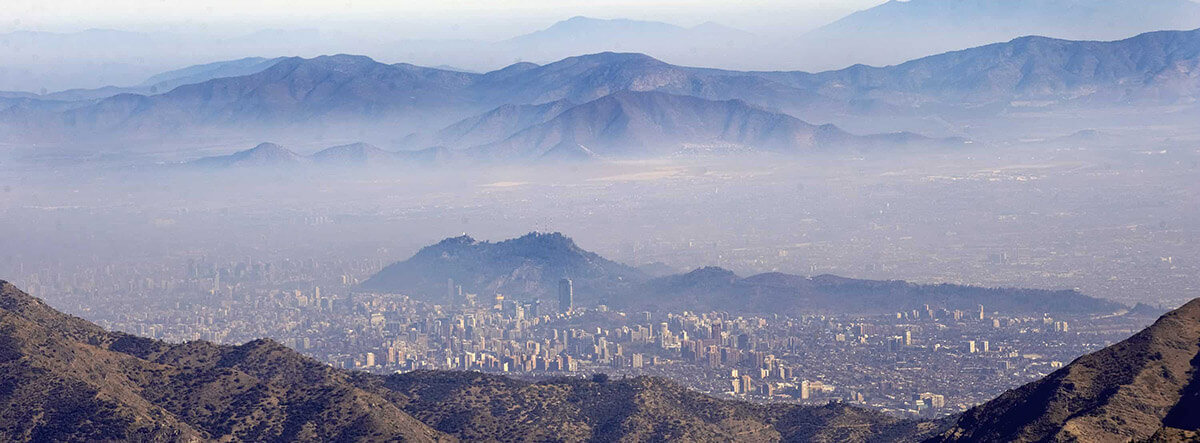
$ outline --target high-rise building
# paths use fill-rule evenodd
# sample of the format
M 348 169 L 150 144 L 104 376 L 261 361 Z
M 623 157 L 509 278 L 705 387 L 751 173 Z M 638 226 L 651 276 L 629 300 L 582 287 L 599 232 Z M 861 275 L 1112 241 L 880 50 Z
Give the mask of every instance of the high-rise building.
M 558 291 L 558 299 L 560 311 L 565 313 L 570 312 L 573 308 L 573 283 L 571 279 L 565 278 L 560 280 Z

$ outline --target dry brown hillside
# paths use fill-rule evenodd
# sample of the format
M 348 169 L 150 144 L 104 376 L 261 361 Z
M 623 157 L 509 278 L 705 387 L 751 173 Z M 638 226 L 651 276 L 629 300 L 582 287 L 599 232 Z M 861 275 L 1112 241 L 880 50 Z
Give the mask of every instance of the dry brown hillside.
M 1006 393 L 963 414 L 956 426 L 934 441 L 1053 441 L 1122 442 L 1155 439 L 1170 441 L 1200 431 L 1200 298 L 1182 307 L 1163 316 L 1151 326 L 1126 340 L 1083 357 L 1042 379 Z

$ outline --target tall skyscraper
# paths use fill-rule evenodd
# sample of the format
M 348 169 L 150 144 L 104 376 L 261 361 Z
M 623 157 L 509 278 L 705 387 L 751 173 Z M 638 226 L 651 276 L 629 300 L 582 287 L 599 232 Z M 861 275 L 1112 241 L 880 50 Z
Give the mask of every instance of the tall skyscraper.
M 570 312 L 573 307 L 573 283 L 571 279 L 565 278 L 559 281 L 558 298 L 560 312 Z

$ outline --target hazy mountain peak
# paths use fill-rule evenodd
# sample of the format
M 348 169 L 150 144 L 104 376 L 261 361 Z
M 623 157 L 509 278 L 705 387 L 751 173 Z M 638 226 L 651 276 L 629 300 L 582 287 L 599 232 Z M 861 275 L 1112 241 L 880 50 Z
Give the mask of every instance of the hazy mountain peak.
M 340 54 L 327 55 L 323 55 L 315 57 L 309 60 L 322 63 L 348 65 L 371 64 L 379 63 L 369 56 L 353 54 L 339 53 Z
M 253 148 L 223 156 L 207 157 L 190 162 L 191 165 L 206 167 L 276 167 L 292 165 L 302 162 L 303 157 L 280 145 L 268 142 L 263 142 Z
M 544 65 L 544 67 L 552 68 L 558 66 L 583 64 L 592 65 L 601 65 L 627 63 L 660 64 L 667 65 L 662 61 L 643 53 L 627 52 L 604 51 L 602 52 L 579 55 L 565 58 L 557 62 Z
M 511 64 L 492 72 L 497 73 L 512 73 L 521 72 L 540 67 L 541 65 L 535 63 L 522 61 Z
M 512 40 L 530 40 L 549 37 L 570 38 L 578 38 L 591 36 L 596 33 L 625 31 L 661 33 L 682 30 L 682 27 L 662 22 L 636 20 L 620 18 L 616 19 L 601 19 L 582 16 L 576 16 L 555 23 L 548 28 L 515 38 Z
M 353 74 L 362 72 L 369 69 L 388 66 L 367 56 L 347 54 L 336 54 L 332 55 L 322 55 L 310 58 L 296 57 L 285 58 L 264 72 L 273 73 L 273 76 L 296 75 L 297 70 L 316 70 L 330 72 L 336 72 L 344 74 Z
M 341 163 L 347 165 L 363 165 L 371 162 L 392 160 L 395 156 L 392 152 L 386 151 L 372 144 L 361 142 L 330 147 L 312 154 L 311 158 L 319 162 L 334 163 Z
M 180 85 L 198 83 L 216 78 L 241 76 L 261 72 L 284 58 L 269 59 L 261 57 L 247 57 L 239 59 L 195 65 L 154 75 L 140 85 L 144 87 L 153 88 L 158 92 L 165 92 Z
M 925 143 L 931 141 L 906 135 L 852 136 L 833 126 L 815 126 L 783 113 L 773 112 L 737 99 L 713 100 L 652 90 L 640 91 L 622 89 L 610 94 L 564 111 L 552 119 L 517 133 L 503 141 L 473 148 L 469 151 L 481 158 L 502 159 L 536 158 L 557 152 L 617 157 L 650 157 L 709 149 L 720 152 L 724 149 L 732 149 L 800 153 L 822 148 L 838 147 L 846 149 L 905 146 L 910 143 Z
M 238 152 L 232 155 L 235 158 L 242 161 L 270 162 L 281 161 L 293 161 L 298 159 L 299 155 L 292 151 L 278 144 L 269 142 L 264 142 L 248 150 Z
M 296 154 L 280 145 L 272 142 L 263 142 L 248 150 L 242 151 L 237 154 L 240 154 L 258 156 L 295 156 Z

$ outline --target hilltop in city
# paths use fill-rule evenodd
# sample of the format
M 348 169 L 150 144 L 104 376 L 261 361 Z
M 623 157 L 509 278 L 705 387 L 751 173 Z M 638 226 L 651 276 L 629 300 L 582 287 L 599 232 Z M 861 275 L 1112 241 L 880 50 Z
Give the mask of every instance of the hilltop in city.
M 491 297 L 498 293 L 525 299 L 553 299 L 559 280 L 570 277 L 581 293 L 609 293 L 646 278 L 640 271 L 632 267 L 613 262 L 577 246 L 573 240 L 559 233 L 531 233 L 521 237 L 494 243 L 476 240 L 466 235 L 447 239 L 422 249 L 411 258 L 388 266 L 361 284 L 361 289 L 409 294 L 434 303 L 454 303 L 448 291 L 448 279 L 465 291 Z
M 5 282 L 0 282 L 0 372 L 4 389 L 0 393 L 0 438 L 6 441 L 444 441 L 493 439 L 503 441 L 636 441 L 665 440 L 814 441 L 916 440 L 939 430 L 934 424 L 903 421 L 872 411 L 846 405 L 806 406 L 791 404 L 765 405 L 715 399 L 657 378 L 642 377 L 619 380 L 563 378 L 534 383 L 478 373 L 428 371 L 382 376 L 336 370 L 270 340 L 255 340 L 239 346 L 223 346 L 201 341 L 173 344 L 104 330 L 82 319 L 63 314 Z
M 615 262 L 577 246 L 573 240 L 559 233 L 545 234 L 533 233 L 496 243 L 476 240 L 468 236 L 450 238 L 422 249 L 409 259 L 389 265 L 359 286 L 361 290 L 400 293 L 433 303 L 456 303 L 448 287 L 448 279 L 467 292 L 490 298 L 496 293 L 522 300 L 554 300 L 560 278 L 574 279 L 576 302 L 581 305 L 603 304 L 626 311 L 723 311 L 758 314 L 773 313 L 804 314 L 821 313 L 875 315 L 929 308 L 977 312 L 981 306 L 989 310 L 1031 315 L 1052 314 L 1088 315 L 1121 312 L 1125 306 L 1070 290 L 1048 290 L 1005 288 L 984 288 L 949 284 L 923 285 L 899 281 L 857 280 L 828 275 L 809 277 L 778 273 L 766 273 L 744 278 L 722 268 L 706 267 L 683 274 L 653 278 L 636 268 Z

